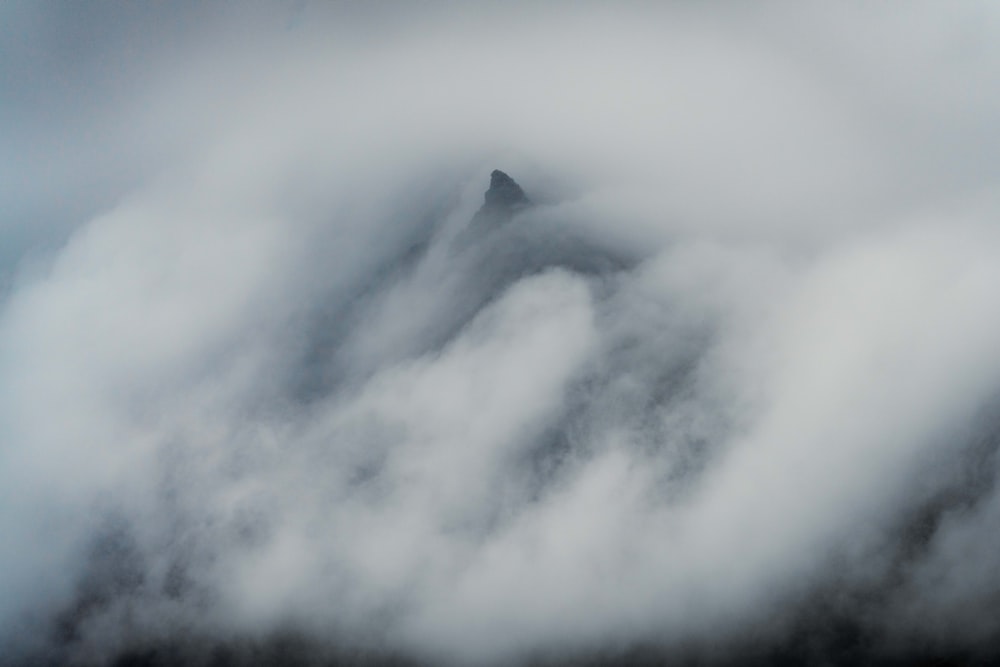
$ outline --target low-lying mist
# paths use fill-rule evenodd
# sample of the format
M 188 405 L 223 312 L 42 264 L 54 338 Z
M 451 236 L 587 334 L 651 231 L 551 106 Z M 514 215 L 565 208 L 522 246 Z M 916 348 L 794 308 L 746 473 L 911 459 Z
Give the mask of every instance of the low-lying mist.
M 626 664 L 902 664 L 921 658 L 987 663 L 1000 652 L 1000 353 L 1000 91 L 1000 12 L 987 2 L 892 5 L 793 3 L 688 5 L 294 3 L 146 6 L 9 2 L 0 7 L 0 130 L 0 663 L 17 665 Z

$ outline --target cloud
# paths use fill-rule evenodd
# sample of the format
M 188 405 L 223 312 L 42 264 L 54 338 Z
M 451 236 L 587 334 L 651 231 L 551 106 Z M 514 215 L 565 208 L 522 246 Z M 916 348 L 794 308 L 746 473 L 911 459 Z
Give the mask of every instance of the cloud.
M 12 99 L 2 171 L 19 174 L 3 198 L 0 324 L 0 531 L 0 646 L 16 660 L 108 665 L 137 656 L 199 665 L 223 655 L 238 665 L 350 656 L 364 663 L 397 657 L 436 665 L 643 659 L 844 661 L 995 656 L 996 404 L 1000 373 L 992 348 L 1000 333 L 995 132 L 996 11 L 975 2 L 908 9 L 772 4 L 758 7 L 426 6 L 271 4 L 238 17 L 224 8 L 104 9 L 8 7 Z M 510 172 L 535 204 L 489 226 L 470 226 L 494 167 Z

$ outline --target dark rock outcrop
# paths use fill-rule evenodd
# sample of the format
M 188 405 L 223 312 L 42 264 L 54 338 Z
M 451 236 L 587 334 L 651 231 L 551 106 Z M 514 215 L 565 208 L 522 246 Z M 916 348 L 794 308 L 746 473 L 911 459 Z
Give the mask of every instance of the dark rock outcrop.
M 485 195 L 484 207 L 502 209 L 514 209 L 530 203 L 522 188 L 507 174 L 499 170 L 494 170 L 491 174 L 491 181 L 490 186 Z
M 472 222 L 474 226 L 493 226 L 501 224 L 509 220 L 515 213 L 531 204 L 520 185 L 506 173 L 500 170 L 494 170 L 491 174 L 490 186 L 484 196 L 484 204 L 474 216 Z

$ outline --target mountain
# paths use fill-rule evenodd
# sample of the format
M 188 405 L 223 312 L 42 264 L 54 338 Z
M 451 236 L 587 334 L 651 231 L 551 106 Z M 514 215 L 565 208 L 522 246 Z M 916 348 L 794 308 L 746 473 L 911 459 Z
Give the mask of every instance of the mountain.
M 530 206 L 531 202 L 521 187 L 514 179 L 499 169 L 492 171 L 490 185 L 484 196 L 484 203 L 472 219 L 473 228 L 485 226 L 492 227 L 503 224 L 508 221 L 518 212 Z

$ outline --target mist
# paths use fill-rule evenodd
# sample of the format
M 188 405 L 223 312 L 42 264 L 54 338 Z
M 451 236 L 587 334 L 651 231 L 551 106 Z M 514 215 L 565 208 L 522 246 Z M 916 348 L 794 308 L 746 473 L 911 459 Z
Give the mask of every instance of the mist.
M 988 664 L 1000 655 L 1000 463 L 1000 257 L 999 10 L 989 3 L 525 4 L 294 3 L 141 5 L 5 2 L 0 12 L 0 662 L 16 665 L 220 665 L 906 664 L 919 659 Z

